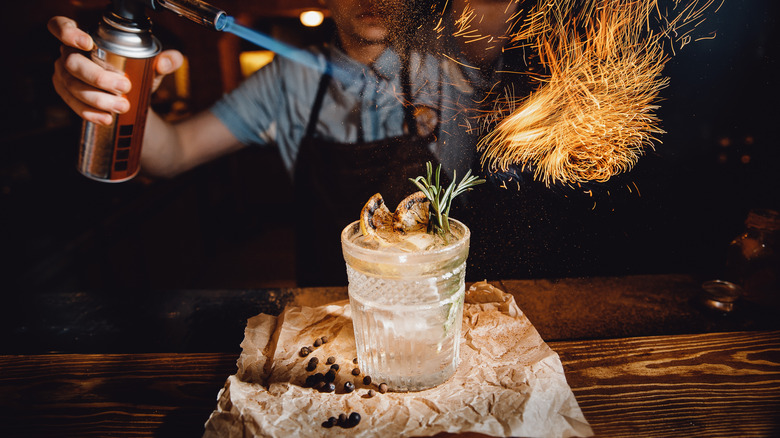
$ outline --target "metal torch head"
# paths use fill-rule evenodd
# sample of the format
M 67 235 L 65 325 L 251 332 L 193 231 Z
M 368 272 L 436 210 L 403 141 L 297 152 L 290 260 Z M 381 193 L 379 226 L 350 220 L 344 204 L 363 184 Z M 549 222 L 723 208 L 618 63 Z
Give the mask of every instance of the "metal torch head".
M 222 10 L 199 0 L 112 0 L 111 11 L 116 15 L 126 20 L 136 22 L 143 22 L 148 20 L 145 9 L 147 6 L 153 10 L 166 9 L 192 21 L 208 28 L 220 31 L 226 26 L 228 19 L 227 14 Z
M 156 9 L 157 6 L 164 8 L 203 26 L 219 31 L 223 30 L 227 23 L 228 16 L 224 11 L 200 0 L 147 0 L 152 3 L 152 7 Z

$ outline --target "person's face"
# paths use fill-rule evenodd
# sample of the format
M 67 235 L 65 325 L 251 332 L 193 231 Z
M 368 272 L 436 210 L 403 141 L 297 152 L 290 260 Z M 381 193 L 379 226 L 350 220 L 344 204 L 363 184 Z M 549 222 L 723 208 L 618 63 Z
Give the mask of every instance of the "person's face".
M 365 44 L 386 43 L 390 33 L 389 24 L 403 3 L 403 0 L 323 0 L 330 12 L 341 38 L 348 38 L 353 41 Z

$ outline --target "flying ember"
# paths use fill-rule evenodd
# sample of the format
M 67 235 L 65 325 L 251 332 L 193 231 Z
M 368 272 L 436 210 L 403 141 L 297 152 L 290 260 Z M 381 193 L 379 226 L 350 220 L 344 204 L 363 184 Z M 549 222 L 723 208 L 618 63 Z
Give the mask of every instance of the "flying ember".
M 510 25 L 513 30 L 504 50 L 522 50 L 537 57 L 542 72 L 530 74 L 535 89 L 528 95 L 515 95 L 511 85 L 494 92 L 492 109 L 480 115 L 480 126 L 486 133 L 478 145 L 484 166 L 493 171 L 505 171 L 513 165 L 533 172 L 534 178 L 550 185 L 558 183 L 571 184 L 593 181 L 603 182 L 618 174 L 631 170 L 648 148 L 653 148 L 663 131 L 655 111 L 659 108 L 659 92 L 668 85 L 668 78 L 662 75 L 663 68 L 676 51 L 692 41 L 693 28 L 704 22 L 706 12 L 717 11 L 723 0 L 673 0 L 665 10 L 658 0 L 590 0 L 583 2 L 556 0 L 539 2 Z

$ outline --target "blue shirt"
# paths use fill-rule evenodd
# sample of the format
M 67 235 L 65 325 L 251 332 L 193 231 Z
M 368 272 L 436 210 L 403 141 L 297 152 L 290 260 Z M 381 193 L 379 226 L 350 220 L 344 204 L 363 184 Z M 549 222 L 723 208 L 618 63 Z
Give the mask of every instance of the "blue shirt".
M 220 99 L 211 110 L 243 144 L 276 145 L 287 169 L 292 177 L 301 141 L 306 131 L 322 73 L 314 69 L 302 66 L 286 58 L 277 56 L 271 63 L 256 72 L 237 88 Z M 357 62 L 336 47 L 330 46 L 329 61 L 342 71 L 353 72 L 349 80 L 343 81 L 333 80 L 324 97 L 315 130 L 317 137 L 342 143 L 367 142 L 403 135 L 404 112 L 400 78 L 401 60 L 394 50 L 388 48 L 370 67 Z M 451 59 L 427 54 L 413 53 L 410 62 L 411 93 L 414 104 L 440 109 L 439 137 L 429 147 L 449 174 L 455 169 L 460 177 L 471 167 L 475 148 L 475 135 L 470 132 L 473 122 L 469 120 L 469 110 L 476 106 L 479 92 L 486 84 L 477 71 L 461 66 Z M 324 49 L 313 49 L 313 53 L 325 62 Z

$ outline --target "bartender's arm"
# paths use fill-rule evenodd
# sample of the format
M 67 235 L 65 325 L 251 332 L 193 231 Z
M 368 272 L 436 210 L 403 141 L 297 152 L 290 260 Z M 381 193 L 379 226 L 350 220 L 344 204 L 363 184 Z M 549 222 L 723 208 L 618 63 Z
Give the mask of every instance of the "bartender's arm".
M 82 51 L 89 51 L 94 46 L 91 37 L 85 32 L 79 29 L 74 21 L 65 17 L 53 17 L 48 24 L 49 31 L 63 43 L 60 58 L 56 61 L 52 80 L 56 91 L 68 105 L 82 118 L 97 124 L 108 125 L 113 121 L 113 115 L 129 111 L 129 102 L 123 96 L 132 86 L 124 75 L 108 71 L 91 61 Z M 244 147 L 220 120 L 208 110 L 176 124 L 169 124 L 150 109 L 145 132 L 141 162 L 144 172 L 157 177 L 171 177 L 230 152 Z M 157 74 L 153 88 L 158 86 L 163 76 L 176 70 L 182 65 L 183 57 L 178 51 L 170 50 L 160 53 L 156 64 Z

